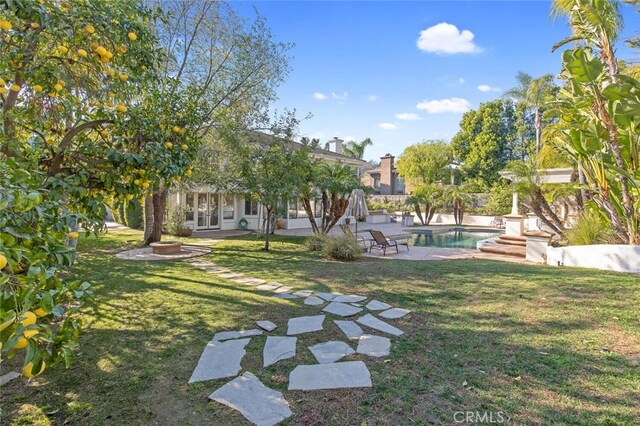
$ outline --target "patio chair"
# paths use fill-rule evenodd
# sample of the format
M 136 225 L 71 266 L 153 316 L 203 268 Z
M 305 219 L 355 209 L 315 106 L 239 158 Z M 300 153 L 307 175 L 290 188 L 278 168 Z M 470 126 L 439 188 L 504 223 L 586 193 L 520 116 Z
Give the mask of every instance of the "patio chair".
M 407 247 L 407 251 L 409 251 L 408 237 L 388 238 L 380 231 L 374 230 L 369 230 L 370 233 L 373 239 L 369 247 L 369 251 L 374 249 L 378 249 L 383 251 L 383 256 L 386 256 L 386 252 L 387 248 L 395 248 L 397 253 L 399 253 L 398 245 L 404 245 Z
M 502 216 L 495 216 L 493 220 L 490 222 L 489 226 L 494 228 L 498 228 L 500 229 L 504 227 L 504 217 Z
M 340 226 L 344 234 L 348 237 L 355 238 L 358 243 L 362 245 L 363 251 L 365 251 L 366 252 L 368 248 L 366 239 L 363 236 L 359 235 L 354 235 L 351 230 L 347 224 L 342 224 Z

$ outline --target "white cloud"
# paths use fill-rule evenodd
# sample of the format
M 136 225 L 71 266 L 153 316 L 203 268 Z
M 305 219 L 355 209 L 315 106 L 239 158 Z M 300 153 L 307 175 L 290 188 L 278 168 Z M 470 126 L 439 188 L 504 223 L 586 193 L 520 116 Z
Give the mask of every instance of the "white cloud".
M 317 100 L 321 100 L 319 101 L 326 100 L 328 96 L 323 93 L 319 92 L 315 92 L 314 94 L 313 92 L 313 97 Z
M 414 113 L 400 113 L 395 115 L 396 118 L 400 120 L 410 121 L 414 121 L 421 120 L 423 119 L 418 115 Z
M 442 113 L 462 113 L 468 111 L 470 108 L 470 103 L 466 99 L 453 97 L 437 100 L 426 100 L 421 102 L 416 105 L 416 108 L 420 110 L 424 110 L 431 114 Z
M 385 130 L 393 130 L 397 129 L 397 126 L 391 123 L 385 122 L 378 124 L 378 127 Z
M 345 92 L 341 95 L 334 92 L 332 92 L 332 99 L 335 100 L 346 100 L 348 96 L 348 94 L 349 93 Z
M 479 91 L 484 92 L 498 92 L 502 91 L 501 88 L 497 87 L 494 87 L 489 85 L 483 84 L 484 85 L 480 85 L 477 87 Z
M 461 77 L 458 79 L 459 84 L 461 84 L 461 85 L 465 83 L 465 79 Z
M 369 101 L 374 102 L 378 100 L 380 98 L 376 95 L 369 95 L 367 98 Z
M 482 51 L 473 41 L 475 36 L 471 31 L 467 30 L 460 31 L 456 26 L 445 22 L 443 22 L 426 29 L 420 32 L 420 35 L 416 43 L 418 48 L 423 51 L 440 54 L 473 53 Z

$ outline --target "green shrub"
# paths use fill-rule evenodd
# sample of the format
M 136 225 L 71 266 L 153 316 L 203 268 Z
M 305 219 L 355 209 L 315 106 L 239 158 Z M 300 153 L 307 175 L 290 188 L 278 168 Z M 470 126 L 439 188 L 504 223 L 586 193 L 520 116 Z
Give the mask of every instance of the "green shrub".
M 304 244 L 308 251 L 321 251 L 328 239 L 328 237 L 322 234 L 314 234 L 305 239 Z
M 175 207 L 170 210 L 165 223 L 165 229 L 168 234 L 176 236 L 179 236 L 181 232 L 185 229 L 184 223 L 187 210 L 187 207 L 183 205 L 180 205 Z
M 513 188 L 509 185 L 497 183 L 492 187 L 490 192 L 491 196 L 488 203 L 478 211 L 482 214 L 492 216 L 500 216 L 509 214 L 512 208 L 513 194 Z
M 129 227 L 135 229 L 142 229 L 144 224 L 143 217 L 143 209 L 140 203 L 137 199 L 133 199 L 130 201 L 126 202 L 125 213 L 125 224 Z
M 328 237 L 322 249 L 323 254 L 327 257 L 335 260 L 350 261 L 356 260 L 362 256 L 362 249 L 355 238 L 344 236 L 338 236 L 334 237 Z
M 573 228 L 566 231 L 566 237 L 570 245 L 581 245 L 615 243 L 615 232 L 610 228 L 608 223 L 602 217 L 591 211 L 585 210 L 578 219 Z

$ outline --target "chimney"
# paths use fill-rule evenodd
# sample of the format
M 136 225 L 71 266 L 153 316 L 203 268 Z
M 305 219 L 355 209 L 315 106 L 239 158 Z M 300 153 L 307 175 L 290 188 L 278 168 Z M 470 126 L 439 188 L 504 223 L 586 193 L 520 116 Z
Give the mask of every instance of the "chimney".
M 331 143 L 335 144 L 334 151 L 335 153 L 339 154 L 343 154 L 342 146 L 343 140 L 338 138 L 339 137 L 334 137 Z
M 391 154 L 387 154 L 381 158 L 380 167 L 380 194 L 385 195 L 391 195 L 395 192 L 393 175 L 394 167 L 394 158 Z

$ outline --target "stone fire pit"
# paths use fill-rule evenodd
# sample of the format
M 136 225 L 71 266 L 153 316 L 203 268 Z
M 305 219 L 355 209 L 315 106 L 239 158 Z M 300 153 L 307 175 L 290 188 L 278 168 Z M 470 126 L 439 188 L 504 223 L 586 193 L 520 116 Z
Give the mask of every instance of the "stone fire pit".
M 167 241 L 165 242 L 159 242 L 151 243 L 152 250 L 153 254 L 160 255 L 169 255 L 179 253 L 181 250 L 182 243 L 175 241 Z

